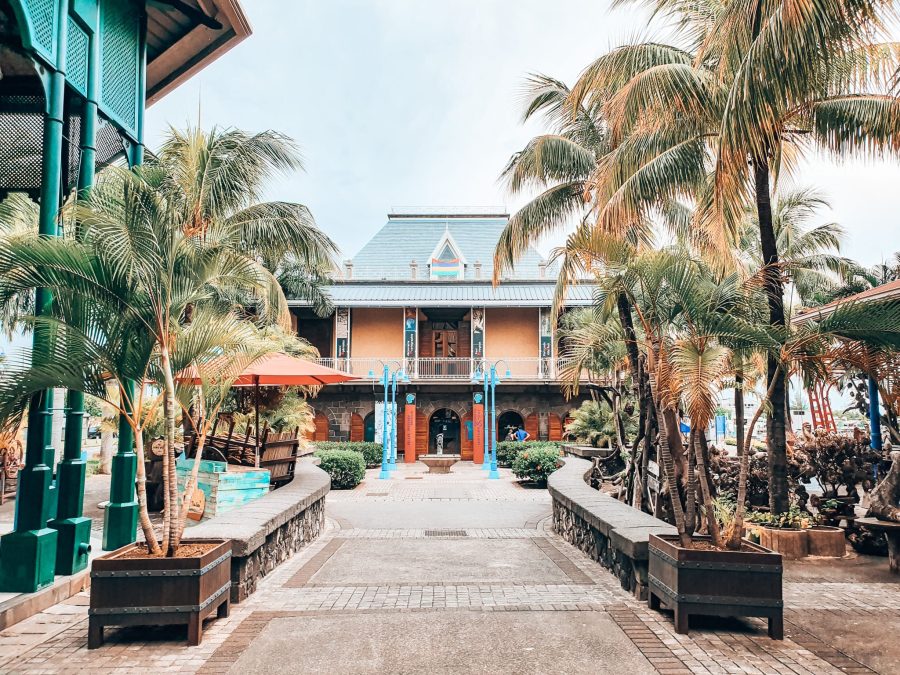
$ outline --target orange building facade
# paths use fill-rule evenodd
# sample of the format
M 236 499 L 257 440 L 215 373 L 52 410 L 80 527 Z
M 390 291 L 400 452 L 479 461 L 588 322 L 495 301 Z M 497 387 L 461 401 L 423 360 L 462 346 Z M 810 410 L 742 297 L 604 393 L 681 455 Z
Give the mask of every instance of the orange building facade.
M 507 215 L 392 214 L 385 225 L 343 269 L 343 276 L 328 288 L 335 310 L 327 317 L 318 316 L 300 302 L 291 302 L 298 334 L 319 349 L 322 364 L 360 376 L 357 382 L 325 388 L 312 403 L 316 411 L 315 440 L 381 440 L 376 432 L 382 413 L 384 367 L 401 372 L 397 395 L 397 450 L 408 462 L 425 453 L 461 454 L 463 460 L 483 460 L 485 403 L 482 374 L 493 367 L 500 381 L 496 389 L 497 436 L 501 440 L 520 425 L 535 440 L 561 440 L 569 411 L 580 403 L 563 397 L 558 374 L 564 364 L 559 353 L 556 326 L 551 313 L 556 271 L 534 250 L 527 252 L 514 269 L 493 285 L 493 251 L 507 220 Z M 568 307 L 591 304 L 591 289 L 577 286 L 567 301 Z

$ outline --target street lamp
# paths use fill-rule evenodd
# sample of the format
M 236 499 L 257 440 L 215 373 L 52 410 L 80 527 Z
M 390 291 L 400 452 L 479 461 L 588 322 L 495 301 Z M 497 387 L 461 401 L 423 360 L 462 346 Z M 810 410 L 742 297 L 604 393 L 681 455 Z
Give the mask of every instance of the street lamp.
M 488 479 L 500 479 L 497 464 L 497 428 L 496 405 L 496 385 L 500 383 L 496 371 L 496 365 L 506 362 L 501 360 L 491 364 L 489 372 L 485 367 L 483 373 L 483 378 L 485 393 L 485 403 L 489 404 L 490 414 L 490 431 L 488 431 L 488 415 L 485 413 L 485 455 L 482 468 L 489 471 Z M 506 378 L 512 377 L 507 363 Z M 490 441 L 490 452 L 488 452 L 488 437 Z M 473 380 L 477 382 L 477 371 Z M 490 391 L 490 398 L 487 397 Z
M 396 397 L 398 382 L 403 383 L 409 383 L 409 378 L 402 369 L 392 371 L 391 378 L 391 403 L 390 414 L 391 418 L 390 433 L 390 452 L 389 471 L 396 471 L 398 429 L 397 428 L 397 416 Z
M 396 410 L 391 410 L 392 434 L 388 434 L 388 417 L 389 395 L 393 389 L 393 401 L 396 406 L 396 391 L 398 374 L 402 376 L 402 381 L 407 382 L 409 381 L 398 362 L 398 369 L 392 371 L 389 365 L 382 361 L 383 368 L 382 381 L 384 392 L 384 399 L 382 433 L 382 464 L 378 479 L 389 479 L 391 471 L 396 469 L 396 444 L 395 440 Z M 370 370 L 368 374 L 370 378 L 375 379 L 374 370 Z M 392 441 L 394 446 L 392 453 Z

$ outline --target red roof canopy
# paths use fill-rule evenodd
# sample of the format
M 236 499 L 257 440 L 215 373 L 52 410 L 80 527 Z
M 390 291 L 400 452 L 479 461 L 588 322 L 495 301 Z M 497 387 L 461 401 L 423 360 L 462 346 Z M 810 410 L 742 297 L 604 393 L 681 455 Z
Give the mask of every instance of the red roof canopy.
M 283 354 L 275 354 L 259 360 L 247 367 L 235 381 L 233 386 L 319 386 L 357 380 L 358 377 L 305 360 Z M 189 369 L 177 379 L 200 384 L 201 380 L 194 369 Z

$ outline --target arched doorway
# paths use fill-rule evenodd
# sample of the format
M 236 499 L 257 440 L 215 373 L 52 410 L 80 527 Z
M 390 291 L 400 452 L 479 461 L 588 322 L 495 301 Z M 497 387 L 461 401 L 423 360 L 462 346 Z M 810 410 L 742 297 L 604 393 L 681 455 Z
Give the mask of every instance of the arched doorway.
M 460 454 L 460 419 L 457 413 L 450 409 L 438 409 L 432 414 L 429 425 L 428 453 L 433 454 Z
M 511 431 L 517 430 L 520 426 L 524 428 L 524 421 L 521 415 L 514 411 L 506 411 L 499 415 L 497 419 L 497 440 L 501 442 L 507 439 Z
M 375 416 L 374 412 L 370 412 L 364 419 L 364 429 L 363 440 L 366 442 L 374 442 L 375 438 Z

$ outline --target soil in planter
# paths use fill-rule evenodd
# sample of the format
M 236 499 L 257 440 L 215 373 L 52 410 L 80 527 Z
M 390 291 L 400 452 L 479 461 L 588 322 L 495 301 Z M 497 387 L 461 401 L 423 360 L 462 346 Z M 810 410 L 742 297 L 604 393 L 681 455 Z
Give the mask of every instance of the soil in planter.
M 693 541 L 687 550 L 714 551 L 731 551 L 733 550 L 726 547 L 722 548 L 717 547 L 708 541 L 702 540 L 698 541 Z M 750 546 L 742 539 L 740 551 L 747 552 L 758 552 L 758 550 Z
M 200 557 L 206 553 L 220 545 L 220 542 L 212 542 L 210 543 L 192 543 L 179 546 L 174 555 L 168 557 L 175 558 L 191 558 Z M 141 544 L 138 546 L 130 549 L 115 557 L 122 559 L 137 559 L 160 558 L 167 557 L 161 554 L 153 555 L 148 554 L 145 544 Z

